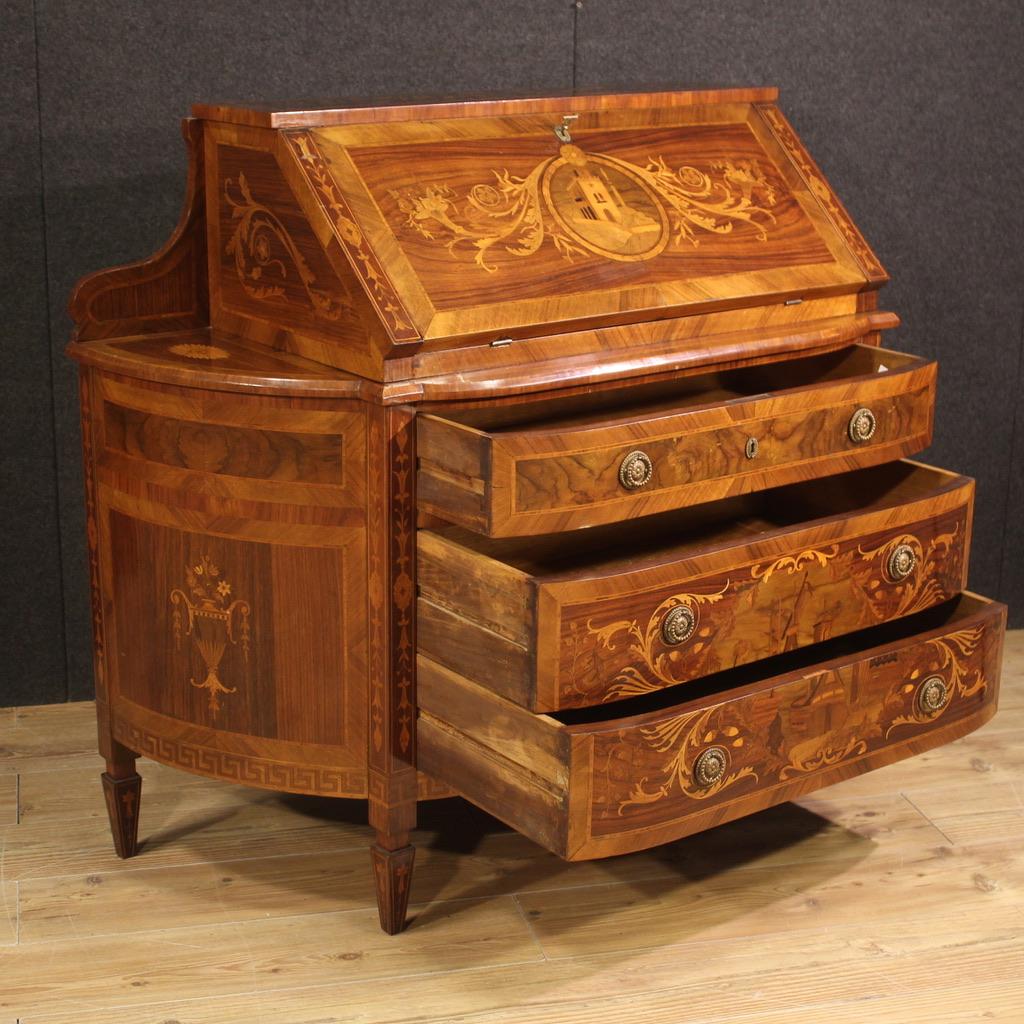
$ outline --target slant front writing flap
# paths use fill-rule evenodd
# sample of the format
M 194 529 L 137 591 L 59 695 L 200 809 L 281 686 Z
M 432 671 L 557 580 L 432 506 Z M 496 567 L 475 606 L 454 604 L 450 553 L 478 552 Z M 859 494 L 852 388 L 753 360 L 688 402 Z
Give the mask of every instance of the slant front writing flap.
M 483 334 L 613 316 L 618 322 L 804 296 L 857 291 L 885 279 L 884 272 L 775 106 L 730 103 L 711 106 L 591 111 L 563 119 L 549 114 L 337 126 L 287 133 L 288 142 L 354 258 L 377 300 L 403 312 L 422 338 Z

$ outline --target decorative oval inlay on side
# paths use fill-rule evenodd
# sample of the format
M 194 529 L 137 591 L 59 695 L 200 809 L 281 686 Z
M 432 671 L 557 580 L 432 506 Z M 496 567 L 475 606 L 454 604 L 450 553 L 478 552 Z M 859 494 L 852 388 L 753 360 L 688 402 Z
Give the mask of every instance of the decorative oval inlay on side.
M 227 359 L 231 355 L 228 351 L 216 345 L 196 343 L 179 343 L 171 345 L 167 350 L 170 354 L 189 359 L 212 361 Z

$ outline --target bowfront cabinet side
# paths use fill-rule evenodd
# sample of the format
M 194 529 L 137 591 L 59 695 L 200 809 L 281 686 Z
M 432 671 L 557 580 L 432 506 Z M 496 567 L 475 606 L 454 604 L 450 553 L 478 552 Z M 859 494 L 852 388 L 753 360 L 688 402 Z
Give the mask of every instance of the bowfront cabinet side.
M 68 353 L 79 363 L 101 782 L 118 856 L 146 853 L 138 829 L 143 757 L 206 776 L 283 792 L 366 800 L 371 872 L 384 931 L 402 931 L 412 888 L 417 801 L 459 794 L 568 860 L 608 856 L 668 842 L 947 742 L 985 723 L 996 710 L 1005 609 L 965 590 L 975 495 L 971 479 L 908 460 L 932 440 L 937 365 L 880 343 L 899 318 L 877 307 L 886 273 L 776 105 L 773 88 L 284 111 L 198 105 L 183 127 L 191 163 L 185 211 L 169 243 L 150 259 L 86 277 L 70 300 L 76 330 Z

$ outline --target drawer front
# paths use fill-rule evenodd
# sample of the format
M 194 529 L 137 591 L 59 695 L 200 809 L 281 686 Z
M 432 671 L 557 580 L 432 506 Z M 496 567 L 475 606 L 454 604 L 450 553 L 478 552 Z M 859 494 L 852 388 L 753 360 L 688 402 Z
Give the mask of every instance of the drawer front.
M 557 699 L 561 707 L 580 706 L 627 697 L 694 679 L 920 611 L 960 593 L 966 582 L 969 505 L 964 505 L 945 514 L 897 528 L 806 547 L 799 542 L 779 557 L 746 559 L 721 571 L 687 580 L 685 591 L 674 585 L 625 597 L 620 596 L 561 607 L 555 643 L 544 651 L 557 678 Z M 899 575 L 904 565 L 914 566 L 904 578 Z
M 775 676 L 768 661 L 765 677 L 691 702 L 620 719 L 573 725 L 549 716 L 533 716 L 421 657 L 422 709 L 419 746 L 420 768 L 463 793 L 472 801 L 565 857 L 583 859 L 635 850 L 678 838 L 950 741 L 986 722 L 995 710 L 1005 617 L 1004 607 L 966 594 L 952 610 L 938 609 L 904 623 L 904 633 L 892 641 L 892 626 L 864 634 L 867 647 Z M 835 653 L 842 643 L 825 645 L 823 654 Z M 815 654 L 802 651 L 798 656 L 809 662 Z M 722 675 L 726 683 L 744 670 Z
M 637 409 L 628 418 L 548 429 L 506 429 L 490 432 L 432 415 L 419 419 L 419 500 L 424 509 L 489 536 L 512 536 L 554 532 L 627 519 L 889 461 L 918 452 L 931 441 L 936 364 L 878 351 L 874 373 L 740 399 L 716 400 L 692 409 L 664 410 L 649 414 Z M 893 370 L 883 360 L 900 360 Z
M 628 546 L 614 571 L 584 570 L 569 579 L 539 573 L 526 578 L 498 559 L 503 543 L 480 544 L 490 558 L 442 535 L 421 533 L 419 548 L 419 649 L 433 659 L 535 712 L 587 706 L 647 693 L 921 611 L 959 594 L 966 582 L 973 490 L 972 481 L 927 467 L 906 468 L 919 496 L 902 504 L 760 533 L 755 539 L 668 553 L 639 567 L 630 563 Z M 821 483 L 804 488 L 820 494 Z M 525 542 L 504 542 L 506 550 Z

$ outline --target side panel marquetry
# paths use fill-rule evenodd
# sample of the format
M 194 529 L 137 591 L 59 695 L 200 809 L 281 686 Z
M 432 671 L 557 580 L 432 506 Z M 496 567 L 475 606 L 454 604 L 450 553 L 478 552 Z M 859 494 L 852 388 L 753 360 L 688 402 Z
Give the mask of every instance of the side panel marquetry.
M 366 794 L 367 639 L 365 630 L 366 554 L 366 419 L 360 402 L 236 395 L 149 384 L 109 376 L 96 380 L 91 420 L 97 482 L 97 541 L 101 555 L 105 659 L 114 736 L 131 749 L 203 773 L 272 788 L 355 796 Z
M 219 271 L 219 302 L 224 308 L 275 320 L 296 327 L 312 327 L 328 333 L 342 332 L 353 319 L 353 299 L 346 282 L 340 280 L 293 196 L 272 153 L 231 146 L 217 146 L 215 165 L 220 186 L 217 197 L 219 247 L 215 255 Z
M 258 342 L 375 379 L 382 379 L 382 354 L 391 344 L 341 245 L 324 222 L 322 212 L 275 134 L 211 125 L 206 154 L 206 179 L 212 212 L 208 226 L 211 285 L 211 313 L 213 326 Z
M 246 542 L 149 523 L 114 510 L 108 518 L 114 619 L 120 638 L 116 670 L 119 696 L 171 718 L 261 738 L 356 747 L 364 734 L 356 700 L 346 699 L 346 685 L 351 684 L 356 698 L 364 672 L 365 642 L 354 633 L 349 617 L 359 612 L 358 585 L 362 577 L 358 530 L 347 546 L 312 548 Z

